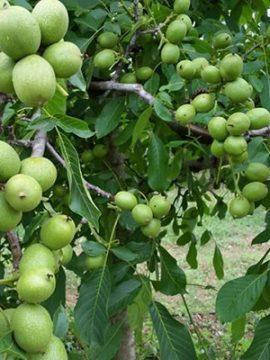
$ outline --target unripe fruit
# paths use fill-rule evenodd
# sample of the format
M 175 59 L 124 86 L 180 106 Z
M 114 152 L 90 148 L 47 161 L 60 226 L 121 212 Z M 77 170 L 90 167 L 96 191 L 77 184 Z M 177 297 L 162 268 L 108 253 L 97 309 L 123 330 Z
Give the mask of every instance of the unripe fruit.
M 238 155 L 230 155 L 230 157 L 231 161 L 235 164 L 239 164 L 244 162 L 248 160 L 248 151 L 243 152 L 242 154 Z
M 191 30 L 192 26 L 192 22 L 189 16 L 185 14 L 180 14 L 177 18 L 177 20 L 179 20 L 185 23 L 187 30 L 188 33 Z
M 0 92 L 7 94 L 12 94 L 14 93 L 14 89 L 12 79 L 12 74 L 15 64 L 14 60 L 6 55 L 5 53 L 1 52 L 0 53 Z
M 159 195 L 155 195 L 150 199 L 149 204 L 154 216 L 155 217 L 159 219 L 165 216 L 169 213 L 171 206 L 170 202 L 163 196 Z
M 151 68 L 147 66 L 144 66 L 137 69 L 135 75 L 136 73 L 136 78 L 140 81 L 145 81 L 149 79 L 153 74 L 154 73 L 152 69 Z
M 135 206 L 132 211 L 132 216 L 136 223 L 140 225 L 144 226 L 150 223 L 150 222 L 153 218 L 153 213 L 151 209 L 148 205 L 143 204 L 139 204 Z
M 241 196 L 237 197 L 232 200 L 231 201 L 229 205 L 229 211 L 231 215 L 235 218 L 240 218 L 244 217 L 249 214 L 250 210 L 250 204 L 248 200 L 244 197 Z
M 97 68 L 102 69 L 108 69 L 112 67 L 116 61 L 116 56 L 114 51 L 110 49 L 104 49 L 95 55 L 94 60 L 94 64 Z
M 42 0 L 37 3 L 32 12 L 34 16 L 38 22 L 41 30 L 42 39 L 42 43 L 45 45 L 53 44 L 59 41 L 64 37 L 66 33 L 68 28 L 69 20 L 68 13 L 65 7 L 60 1 L 56 0 Z
M 24 252 L 21 260 L 19 266 L 20 276 L 24 273 L 28 273 L 30 271 L 34 269 L 38 269 L 45 268 L 50 270 L 55 273 L 56 267 L 57 266 L 55 258 L 53 254 L 48 248 L 41 244 L 33 244 L 28 247 Z
M 202 57 L 199 57 L 192 60 L 192 63 L 195 69 L 195 77 L 200 78 L 202 69 L 209 64 L 208 60 Z
M 19 157 L 16 151 L 8 144 L 6 142 L 0 141 L 0 182 L 4 182 L 8 180 L 10 178 L 15 175 L 19 172 L 21 166 L 21 162 Z
M 268 189 L 266 185 L 260 182 L 252 182 L 244 186 L 244 187 L 242 191 L 244 198 L 245 196 L 248 200 L 252 202 L 259 201 L 263 199 L 267 196 L 268 192 Z
M 15 228 L 20 222 L 22 218 L 22 213 L 21 211 L 17 211 L 11 207 L 7 201 L 5 199 L 4 192 L 0 190 L 0 215 L 1 213 L 0 222 L 0 231 L 4 232 L 9 231 Z
M 184 13 L 185 13 L 189 10 L 190 4 L 190 0 L 175 0 L 174 5 L 174 11 L 179 14 Z
M 180 55 L 180 50 L 178 46 L 173 44 L 168 43 L 164 45 L 161 52 L 161 59 L 163 63 L 170 64 L 175 64 L 178 62 Z
M 246 151 L 247 149 L 247 143 L 244 137 L 242 136 L 228 136 L 225 141 L 224 144 L 224 148 L 227 153 L 231 155 L 240 155 Z
M 251 110 L 255 108 L 255 106 L 254 101 L 251 99 L 246 100 L 243 104 L 243 106 L 246 108 L 244 109 Z
M 29 360 L 57 360 L 68 360 L 67 351 L 66 353 L 65 347 L 63 343 L 60 339 L 53 335 L 46 349 L 45 353 L 41 354 L 33 354 L 29 355 Z
M 21 168 L 20 173 L 26 175 L 33 177 L 41 186 L 43 192 L 44 192 L 53 186 L 56 180 L 57 176 L 57 172 L 56 168 L 52 162 L 48 159 L 44 157 L 30 157 L 23 160 Z
M 142 232 L 146 237 L 153 238 L 157 237 L 160 231 L 161 225 L 161 224 L 160 220 L 154 218 L 154 219 L 151 220 L 150 223 L 145 226 L 142 226 L 141 231 L 142 229 Z
M 27 175 L 22 174 L 18 174 L 9 179 L 5 187 L 5 199 L 15 210 L 24 212 L 28 212 L 34 210 L 38 206 L 41 201 L 42 197 L 42 189 L 38 182 L 32 177 Z
M 267 180 L 270 175 L 270 169 L 265 165 L 261 163 L 255 162 L 253 162 L 249 164 L 245 172 L 246 177 L 251 181 L 255 181 L 264 182 Z
M 216 35 L 213 40 L 213 44 L 214 48 L 219 49 L 223 49 L 227 47 L 232 44 L 232 39 L 230 35 L 231 34 L 225 33 L 220 33 Z
M 136 75 L 133 73 L 126 73 L 121 76 L 120 81 L 121 83 L 132 84 L 137 83 Z
M 117 44 L 119 40 L 117 35 L 111 32 L 104 32 L 98 36 L 97 40 L 100 46 L 105 49 L 109 49 L 114 48 Z
M 236 112 L 229 117 L 227 121 L 227 128 L 228 132 L 232 135 L 237 136 L 241 135 L 249 130 L 250 125 L 250 121 L 248 116 L 245 114 L 240 112 Z
M 37 353 L 46 351 L 46 349 L 50 341 L 53 334 L 53 324 L 49 314 L 45 308 L 40 305 L 28 304 L 21 304 L 16 308 L 12 317 L 11 323 L 11 327 L 13 331 L 14 337 L 18 345 L 24 350 L 29 353 Z
M 208 65 L 204 67 L 201 72 L 201 76 L 202 80 L 208 83 L 213 84 L 217 84 L 221 82 L 221 77 L 219 69 L 215 66 L 211 65 Z
M 93 152 L 90 150 L 86 150 L 82 153 L 81 157 L 81 161 L 82 159 L 83 164 L 87 165 L 91 163 L 94 158 Z
M 66 265 L 71 261 L 73 254 L 73 249 L 71 245 L 69 243 L 68 245 L 59 250 L 61 254 L 60 255 L 60 261 L 62 265 Z
M 13 73 L 13 83 L 16 94 L 21 101 L 27 105 L 33 107 L 41 107 L 46 103 L 54 96 L 56 88 L 56 80 L 54 72 L 52 67 L 46 60 L 41 57 L 37 55 L 31 55 L 24 58 L 17 63 L 14 68 Z
M 57 78 L 68 78 L 74 75 L 81 69 L 82 65 L 82 55 L 80 49 L 76 45 L 71 42 L 60 41 L 60 42 L 51 45 L 47 48 L 43 54 L 43 57 L 49 62 L 53 69 Z
M 56 285 L 54 273 L 50 269 L 40 268 L 35 268 L 23 273 L 20 277 L 17 284 L 17 290 L 20 300 L 24 301 L 28 303 L 34 303 L 32 304 L 40 303 L 47 300 L 53 293 L 55 289 L 55 285 Z
M 249 117 L 251 123 L 250 128 L 251 129 L 260 129 L 266 127 L 270 125 L 270 114 L 268 110 L 264 108 L 255 108 L 247 112 L 247 116 Z
M 11 332 L 10 324 L 9 320 L 6 315 L 5 310 L 4 312 L 1 308 L 0 311 L 0 339 L 5 336 L 9 333 Z
M 205 94 L 207 93 L 198 95 L 193 99 L 192 104 L 197 112 L 201 112 L 203 113 L 208 112 L 214 108 L 215 102 L 215 98 L 213 94 Z
M 69 244 L 73 240 L 75 233 L 76 228 L 74 223 L 72 219 L 65 215 L 55 215 L 43 223 L 41 227 L 40 235 L 41 243 L 48 247 L 49 249 L 53 250 L 57 250 L 62 248 Z
M 231 81 L 235 80 L 242 74 L 243 70 L 243 61 L 241 57 L 239 55 L 235 54 L 227 54 L 221 61 L 219 67 L 222 78 L 226 81 Z
M 179 75 L 183 78 L 189 80 L 193 79 L 195 77 L 196 69 L 196 68 L 193 63 L 189 60 L 183 60 L 178 63 L 176 68 Z
M 28 55 L 36 53 L 39 48 L 41 40 L 41 34 L 40 29 L 38 23 L 34 17 L 29 11 L 22 7 L 18 6 L 11 6 L 0 10 L 0 49 L 7 55 L 13 59 L 16 60 L 20 59 Z
M 103 267 L 106 259 L 106 254 L 100 254 L 102 255 L 94 256 L 86 256 L 85 261 L 85 268 L 88 270 L 92 270 L 97 269 Z
M 135 196 L 131 193 L 126 191 L 119 191 L 115 196 L 115 203 L 120 209 L 125 210 L 132 210 L 137 204 L 137 200 Z
M 224 147 L 224 143 L 222 142 L 220 142 L 216 140 L 214 140 L 211 145 L 211 149 L 210 147 L 211 152 L 214 156 L 218 158 L 223 156 L 225 153 Z
M 228 134 L 228 131 L 226 127 L 226 120 L 222 117 L 214 117 L 209 121 L 208 126 L 208 130 L 210 134 L 214 139 L 219 141 L 223 141 L 227 138 Z
M 185 104 L 183 105 L 182 105 L 176 110 L 175 115 L 176 120 L 182 125 L 186 125 L 190 123 L 194 118 L 196 114 L 195 108 L 193 105 L 189 104 Z
M 107 146 L 106 146 L 102 144 L 99 144 L 95 145 L 93 149 L 93 153 L 94 157 L 99 158 L 103 158 L 108 154 L 108 150 Z
M 169 25 L 166 32 L 166 37 L 169 42 L 173 44 L 180 44 L 184 37 L 186 36 L 187 32 L 187 28 L 186 24 L 182 21 L 180 20 L 173 20 Z
M 251 85 L 241 78 L 237 78 L 235 81 L 227 83 L 225 86 L 225 94 L 232 102 L 237 103 L 246 101 L 252 94 L 253 89 Z

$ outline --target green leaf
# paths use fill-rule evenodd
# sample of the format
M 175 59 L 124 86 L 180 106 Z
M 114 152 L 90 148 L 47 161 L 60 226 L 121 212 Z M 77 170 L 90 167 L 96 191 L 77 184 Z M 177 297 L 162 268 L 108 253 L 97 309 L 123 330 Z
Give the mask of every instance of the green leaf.
M 249 275 L 232 280 L 223 285 L 221 289 L 219 290 L 216 301 L 216 311 L 220 321 L 225 322 L 231 322 L 236 320 L 242 317 L 253 308 L 260 296 L 267 280 L 267 274 L 264 273 L 259 275 Z
M 183 246 L 187 244 L 192 241 L 196 241 L 195 235 L 192 233 L 188 231 L 187 232 L 183 232 L 185 233 L 181 235 L 177 241 L 177 243 L 179 246 Z
M 167 107 L 163 105 L 161 101 L 157 99 L 155 99 L 154 104 L 154 108 L 156 115 L 160 118 L 165 121 L 170 122 L 173 120 L 173 117 L 171 112 Z
M 270 316 L 269 316 L 262 318 L 259 322 L 255 330 L 255 333 L 254 338 L 250 346 L 243 356 L 242 355 L 241 360 L 268 360 L 270 355 Z
M 79 89 L 84 92 L 86 91 L 86 83 L 81 70 L 78 71 L 78 72 L 69 79 L 69 81 L 71 84 Z
M 150 187 L 154 190 L 159 191 L 163 191 L 167 189 L 168 183 L 167 179 L 168 163 L 168 153 L 161 140 L 154 134 L 152 134 L 148 150 L 148 183 Z
M 224 276 L 224 270 L 223 268 L 224 266 L 222 254 L 218 246 L 216 244 L 213 260 L 213 264 L 215 271 L 216 275 L 219 280 L 223 278 Z
M 51 115 L 60 114 L 64 114 L 66 113 L 67 105 L 67 97 L 62 94 L 57 87 L 54 97 L 45 105 L 44 109 Z M 65 81 L 61 82 L 59 84 L 65 88 Z
M 208 230 L 205 230 L 201 237 L 200 242 L 201 246 L 205 245 L 206 244 L 210 241 L 212 237 L 212 233 Z
M 2 356 L 1 354 L 4 353 L 5 353 L 12 356 L 11 358 L 14 358 L 23 360 L 27 360 L 27 357 L 26 357 L 24 352 L 20 350 L 13 340 L 11 334 L 7 334 L 7 335 L 1 338 L 0 340 L 0 359 L 2 359 Z M 7 357 L 3 358 L 4 359 L 3 360 L 6 358 Z
M 101 214 L 99 209 L 97 208 L 92 199 L 91 196 L 85 186 L 81 171 L 80 166 L 79 158 L 76 150 L 70 141 L 66 136 L 62 134 L 58 130 L 59 139 L 60 141 L 61 151 L 65 160 L 67 171 L 70 191 L 71 197 L 70 209 L 74 212 L 84 217 L 97 229 L 99 228 L 98 220 Z
M 260 79 L 254 74 L 253 74 L 249 76 L 249 81 L 254 88 L 257 92 L 261 92 L 264 86 Z
M 67 315 L 65 309 L 62 305 L 60 305 L 54 314 L 53 319 L 54 331 L 54 335 L 58 337 L 64 339 L 68 331 L 69 323 Z
M 173 318 L 167 310 L 163 305 L 157 302 L 153 302 L 150 307 L 150 312 L 153 324 L 158 340 L 160 348 L 160 360 L 196 360 L 197 358 L 192 340 L 188 330 L 183 324 Z
M 125 107 L 125 98 L 123 97 L 116 97 L 108 102 L 104 107 L 97 119 L 96 122 L 95 127 L 97 138 L 101 138 L 107 135 L 113 131 L 118 125 L 120 122 L 121 116 L 124 111 Z
M 89 256 L 98 256 L 106 253 L 107 249 L 101 244 L 97 242 L 91 241 L 86 241 L 82 243 L 82 248 L 84 252 L 85 253 Z
M 262 93 L 261 91 L 260 96 L 261 106 L 264 107 L 270 111 L 270 79 L 269 75 L 264 75 L 263 79 L 262 77 L 263 88 Z
M 192 241 L 189 248 L 188 255 L 187 253 L 186 259 L 188 263 L 192 269 L 197 269 L 198 267 L 197 256 L 197 252 L 196 243 L 193 241 Z
M 246 320 L 246 316 L 243 317 L 232 322 L 231 327 L 231 339 L 233 343 L 237 343 L 238 342 L 242 339 L 245 333 Z
M 133 253 L 131 250 L 126 247 L 122 246 L 117 247 L 113 248 L 112 247 L 111 251 L 116 257 L 124 261 L 129 262 L 130 262 L 136 259 L 137 255 L 138 254 Z
M 263 231 L 255 237 L 252 241 L 252 245 L 265 243 L 265 242 L 269 241 L 270 237 L 270 228 L 267 228 L 267 229 Z
M 149 122 L 149 120 L 152 114 L 152 107 L 148 107 L 139 117 L 133 130 L 131 147 L 133 151 L 135 145 L 137 141 L 140 137 L 144 131 L 147 126 Z
M 249 161 L 252 162 L 260 162 L 266 164 L 264 165 L 268 165 L 269 157 L 268 151 L 266 151 L 266 150 L 263 137 L 255 137 L 249 142 L 248 147 Z
M 168 84 L 160 87 L 159 91 L 165 91 L 172 92 L 181 90 L 184 86 L 185 83 L 184 82 L 182 78 L 176 73 L 171 76 L 171 77 Z
M 155 288 L 159 291 L 167 295 L 171 295 L 172 296 L 178 294 L 182 294 L 185 292 L 186 282 L 186 277 L 184 271 L 177 265 L 177 261 L 162 247 L 159 247 L 160 256 L 161 270 L 161 281 L 155 284 Z
M 101 345 L 104 343 L 106 326 L 108 326 L 109 322 L 107 307 L 111 289 L 111 281 L 109 271 L 107 267 L 103 267 L 90 273 L 82 283 L 79 294 L 79 298 L 74 310 L 75 326 L 81 339 L 91 345 L 96 343 Z
M 95 133 L 90 130 L 86 122 L 82 120 L 70 116 L 64 115 L 57 115 L 55 116 L 56 120 L 56 125 L 58 126 L 66 132 L 68 133 L 72 133 L 82 138 L 86 139 L 92 137 Z

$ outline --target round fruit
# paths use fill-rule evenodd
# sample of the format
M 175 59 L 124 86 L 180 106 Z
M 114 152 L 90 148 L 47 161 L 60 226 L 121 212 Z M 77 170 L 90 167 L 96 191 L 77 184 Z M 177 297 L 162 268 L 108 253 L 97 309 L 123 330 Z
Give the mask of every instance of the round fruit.
M 189 60 L 183 60 L 178 63 L 176 68 L 179 75 L 183 78 L 189 80 L 193 79 L 195 77 L 196 69 L 193 63 Z
M 0 53 L 0 92 L 8 94 L 12 94 L 14 93 L 14 89 L 12 79 L 12 74 L 15 64 L 14 60 L 6 55 L 5 53 L 1 52 Z
M 48 247 L 49 249 L 53 250 L 57 250 L 62 248 L 69 244 L 74 239 L 76 227 L 72 219 L 65 215 L 55 215 L 43 223 L 40 234 L 41 243 Z
M 180 44 L 184 37 L 186 36 L 187 32 L 187 27 L 185 23 L 183 21 L 179 20 L 173 20 L 169 25 L 166 32 L 166 37 L 169 42 L 173 44 Z
M 243 70 L 243 61 L 241 57 L 239 55 L 235 54 L 227 54 L 221 61 L 219 67 L 222 78 L 226 81 L 231 81 L 235 80 L 242 74 Z
M 243 187 L 242 194 L 250 201 L 252 202 L 255 201 L 259 201 L 263 199 L 267 196 L 268 192 L 268 189 L 266 185 L 260 182 L 252 182 Z
M 185 23 L 187 30 L 188 33 L 191 30 L 192 26 L 192 22 L 189 16 L 185 14 L 182 14 L 178 16 L 177 19 L 178 20 L 183 21 L 181 22 Z
M 195 69 L 195 77 L 200 78 L 202 69 L 209 64 L 208 60 L 202 57 L 199 57 L 192 60 L 192 63 Z
M 0 182 L 4 182 L 8 180 L 10 178 L 15 175 L 19 172 L 21 166 L 21 162 L 19 157 L 16 151 L 8 144 L 6 142 L 0 141 Z
M 51 45 L 47 48 L 43 54 L 43 57 L 49 62 L 53 69 L 57 78 L 69 78 L 77 73 L 81 69 L 82 65 L 82 55 L 80 49 L 74 44 L 71 42 L 61 41 Z
M 190 4 L 190 0 L 175 0 L 174 5 L 174 11 L 179 14 L 184 13 L 185 13 L 189 10 Z
M 63 343 L 60 339 L 53 335 L 46 349 L 45 353 L 41 354 L 34 354 L 30 355 L 29 360 L 57 360 L 68 360 L 67 351 L 66 353 L 65 347 Z
M 95 145 L 93 149 L 93 153 L 94 157 L 99 158 L 103 158 L 108 154 L 108 150 L 107 146 L 106 146 L 102 144 L 99 144 Z
M 64 37 L 66 33 L 68 28 L 69 20 L 68 13 L 65 7 L 60 1 L 56 0 L 42 0 L 37 3 L 32 12 L 34 16 L 38 22 L 41 30 L 42 39 L 42 43 L 45 45 L 53 44 L 59 41 Z
M 231 161 L 236 164 L 239 164 L 244 162 L 248 160 L 248 151 L 243 152 L 242 154 L 238 155 L 230 155 Z
M 190 123 L 194 118 L 196 114 L 195 108 L 193 105 L 189 104 L 185 104 L 183 105 L 182 105 L 176 110 L 175 115 L 176 120 L 182 125 L 186 125 Z
M 41 201 L 42 197 L 42 189 L 38 182 L 32 177 L 27 175 L 22 174 L 18 174 L 9 179 L 5 187 L 5 199 L 15 210 L 24 212 L 28 212 L 34 210 L 38 206 Z
M 153 213 L 151 209 L 148 205 L 143 204 L 139 204 L 135 206 L 132 211 L 132 216 L 136 223 L 140 225 L 144 226 L 150 223 L 150 222 L 153 218 Z
M 56 168 L 52 162 L 48 159 L 44 157 L 30 157 L 23 160 L 21 168 L 20 173 L 26 175 L 33 177 L 41 186 L 43 192 L 47 190 L 53 186 L 56 180 L 57 176 L 57 172 Z
M 244 137 L 242 136 L 228 136 L 225 141 L 224 144 L 224 148 L 226 152 L 227 153 L 231 155 L 240 155 L 246 151 L 247 149 L 247 143 Z
M 227 129 L 230 134 L 236 136 L 241 135 L 249 130 L 250 125 L 250 121 L 249 117 L 245 114 L 240 112 L 236 112 L 229 117 L 227 121 Z
M 208 83 L 213 84 L 217 84 L 221 82 L 221 77 L 219 69 L 215 66 L 211 65 L 208 65 L 204 67 L 201 72 L 201 76 L 202 80 Z
M 117 35 L 111 32 L 104 32 L 98 36 L 97 40 L 100 46 L 105 49 L 109 49 L 114 48 L 117 44 L 119 40 Z
M 95 55 L 94 60 L 94 65 L 100 69 L 108 69 L 112 67 L 116 61 L 116 58 L 115 53 L 113 50 L 109 49 L 104 49 Z
M 58 251 L 62 252 L 61 253 L 60 260 L 62 265 L 66 265 L 71 261 L 73 254 L 73 249 L 71 245 L 69 244 Z
M 246 101 L 252 94 L 253 89 L 251 85 L 241 78 L 237 78 L 235 81 L 227 83 L 225 86 L 225 94 L 232 102 L 237 103 Z
M 198 95 L 193 99 L 192 104 L 197 112 L 201 112 L 203 113 L 208 112 L 214 108 L 215 102 L 215 98 L 213 94 L 209 94 L 206 93 Z
M 9 231 L 15 228 L 20 222 L 22 218 L 22 213 L 21 211 L 17 211 L 11 207 L 5 199 L 4 191 L 0 191 L 0 215 L 1 213 L 0 222 L 0 231 L 4 232 Z
M 169 213 L 171 206 L 170 202 L 163 196 L 159 195 L 155 195 L 150 199 L 149 204 L 154 216 L 155 217 L 159 219 L 165 216 Z
M 249 214 L 250 210 L 250 204 L 248 200 L 244 197 L 240 196 L 235 198 L 230 202 L 229 207 L 229 211 L 231 215 L 235 218 L 240 218 L 244 217 Z
M 164 45 L 161 52 L 161 59 L 163 63 L 170 64 L 175 64 L 178 62 L 180 55 L 180 50 L 178 46 L 173 44 L 168 43 Z
M 35 304 L 21 304 L 16 308 L 12 317 L 11 323 L 11 327 L 13 331 L 14 337 L 18 345 L 24 350 L 29 353 L 37 353 L 46 351 L 46 349 L 50 341 L 53 334 L 53 324 L 49 314 L 45 308 L 40 305 Z
M 37 52 L 39 48 L 41 40 L 41 34 L 40 29 L 38 23 L 33 15 L 29 11 L 22 7 L 18 6 L 11 6 L 0 10 L 0 49 L 7 55 L 13 59 L 16 60 L 20 59 L 28 55 L 33 54 Z
M 9 325 L 11 322 L 11 320 L 15 310 L 15 308 L 8 308 L 10 309 L 5 309 L 4 312 L 5 317 L 8 319 Z
M 6 315 L 4 311 L 0 308 L 0 339 L 5 336 L 9 333 L 11 332 L 10 324 L 9 320 Z
M 222 142 L 220 142 L 216 140 L 214 140 L 211 145 L 211 149 L 210 147 L 211 152 L 214 156 L 218 158 L 223 156 L 225 152 L 224 147 L 224 143 Z
M 247 116 L 249 117 L 251 123 L 250 128 L 251 129 L 260 129 L 266 127 L 270 125 L 270 114 L 268 110 L 264 108 L 255 108 L 247 112 Z
M 136 75 L 133 73 L 127 73 L 121 76 L 120 81 L 121 83 L 132 84 L 137 83 Z
M 54 273 L 50 269 L 40 268 L 35 268 L 23 273 L 20 277 L 17 283 L 17 290 L 19 298 L 23 301 L 29 303 L 34 303 L 32 304 L 40 303 L 47 300 L 53 293 L 55 289 L 55 285 L 56 285 Z
M 16 94 L 21 101 L 27 105 L 33 107 L 41 107 L 46 103 L 54 96 L 56 88 L 56 80 L 54 72 L 52 67 L 46 60 L 41 57 L 37 55 L 31 55 L 24 58 L 17 63 L 14 68 L 13 73 L 13 83 Z
M 137 200 L 135 196 L 131 193 L 126 191 L 119 191 L 115 196 L 115 203 L 120 209 L 125 210 L 132 210 L 137 204 Z
M 106 254 L 100 254 L 102 255 L 94 256 L 87 256 L 85 259 L 85 266 L 87 270 L 91 270 L 96 269 L 103 267 L 106 260 Z
M 153 238 L 157 237 L 160 231 L 161 225 L 161 224 L 160 220 L 153 218 L 148 225 L 144 226 L 141 227 L 142 232 L 146 237 Z
M 140 81 L 145 81 L 149 79 L 153 74 L 154 73 L 152 69 L 151 68 L 147 66 L 145 66 L 138 68 L 136 71 L 136 78 Z
M 81 159 L 83 163 L 83 164 L 87 165 L 91 163 L 94 158 L 93 152 L 90 150 L 85 150 L 81 155 Z
M 213 40 L 213 44 L 214 48 L 219 49 L 223 49 L 231 45 L 232 43 L 232 39 L 230 35 L 231 34 L 225 33 L 220 33 L 216 35 Z
M 251 181 L 255 181 L 264 182 L 267 180 L 270 175 L 270 169 L 265 165 L 261 163 L 255 162 L 253 162 L 249 164 L 245 172 L 246 177 Z
M 254 101 L 251 99 L 246 100 L 243 104 L 243 105 L 245 109 L 250 110 L 254 109 L 255 107 Z
M 214 117 L 209 121 L 208 126 L 208 130 L 210 134 L 214 139 L 219 141 L 223 141 L 227 138 L 228 134 L 228 132 L 226 126 L 226 120 L 222 117 Z
M 48 248 L 41 244 L 33 244 L 28 247 L 24 252 L 19 265 L 20 276 L 24 273 L 28 273 L 30 271 L 34 269 L 39 269 L 43 268 L 51 270 L 53 272 L 55 272 L 57 263 L 53 254 Z

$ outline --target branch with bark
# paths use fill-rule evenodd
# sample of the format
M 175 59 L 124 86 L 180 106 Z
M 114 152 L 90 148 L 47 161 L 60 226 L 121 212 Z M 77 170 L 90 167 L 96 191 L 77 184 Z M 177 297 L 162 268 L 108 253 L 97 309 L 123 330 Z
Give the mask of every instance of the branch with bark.
M 20 258 L 21 260 L 22 253 L 20 245 L 18 236 L 12 231 L 10 231 L 6 233 L 6 236 L 9 242 L 9 246 L 12 254 L 13 260 L 13 266 L 14 270 L 18 270 L 19 266 Z

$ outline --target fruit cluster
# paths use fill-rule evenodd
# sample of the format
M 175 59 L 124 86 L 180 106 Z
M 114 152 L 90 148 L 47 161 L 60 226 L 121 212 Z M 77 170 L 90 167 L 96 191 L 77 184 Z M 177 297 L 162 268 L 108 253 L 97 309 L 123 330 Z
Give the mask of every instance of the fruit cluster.
M 160 232 L 161 224 L 161 219 L 169 213 L 171 206 L 170 202 L 164 197 L 160 195 L 154 195 L 149 201 L 148 205 L 144 204 L 139 204 L 135 195 L 130 192 L 124 191 L 119 191 L 115 196 L 115 203 L 119 209 L 126 211 L 131 211 L 133 218 L 137 224 L 141 226 L 142 233 L 147 237 L 152 238 L 156 238 Z
M 55 78 L 66 79 L 77 73 L 80 69 L 82 65 L 82 58 L 80 50 L 75 44 L 63 40 L 68 28 L 69 20 L 68 14 L 64 5 L 59 0 L 40 0 L 31 12 L 24 8 L 19 6 L 10 6 L 7 2 L 0 10 L 0 48 L 2 52 L 0 54 L 0 92 L 11 94 L 16 94 L 19 99 L 28 106 L 35 107 L 41 107 L 53 97 L 58 85 Z

